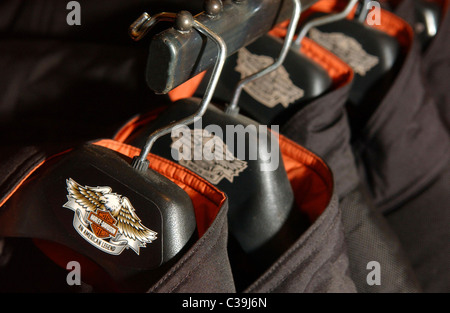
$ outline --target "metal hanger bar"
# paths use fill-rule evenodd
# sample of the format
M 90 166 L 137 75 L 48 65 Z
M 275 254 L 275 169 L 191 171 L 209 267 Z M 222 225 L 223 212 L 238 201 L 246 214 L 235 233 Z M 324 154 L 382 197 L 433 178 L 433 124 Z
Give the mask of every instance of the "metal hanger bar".
M 146 80 L 150 89 L 159 94 L 165 94 L 203 71 L 212 67 L 216 61 L 217 47 L 213 41 L 195 32 L 181 32 L 173 28 L 169 28 L 156 35 L 151 39 L 146 71 Z M 251 43 L 266 33 L 275 25 L 291 17 L 293 8 L 292 1 L 286 0 L 225 0 L 223 4 L 223 11 L 216 16 L 209 16 L 203 11 L 194 18 L 222 38 L 228 48 L 228 56 Z M 303 11 L 308 8 L 318 0 L 301 0 Z
M 237 114 L 238 110 L 238 103 L 240 96 L 241 92 L 245 85 L 275 70 L 281 66 L 287 56 L 293 40 L 298 22 L 300 18 L 301 8 L 301 1 L 297 0 L 290 0 L 295 5 L 292 11 L 292 15 L 290 19 L 290 23 L 287 29 L 287 33 L 284 39 L 284 42 L 280 54 L 274 63 L 263 69 L 239 81 L 235 90 L 232 100 L 226 110 L 226 113 L 232 115 Z
M 224 65 L 226 60 L 227 52 L 227 48 L 225 43 L 222 38 L 213 32 L 197 20 L 193 19 L 191 13 L 183 11 L 176 15 L 179 20 L 186 21 L 190 28 L 194 28 L 209 38 L 217 45 L 216 56 L 214 59 L 214 69 L 203 98 L 200 104 L 198 111 L 192 115 L 157 130 L 150 135 L 147 140 L 145 145 L 141 151 L 140 155 L 134 158 L 131 165 L 136 169 L 142 171 L 147 171 L 149 163 L 147 157 L 155 141 L 159 138 L 169 133 L 177 127 L 194 123 L 196 119 L 200 118 L 205 113 L 210 102 L 217 84 Z M 164 13 L 162 19 L 169 17 L 176 16 L 171 13 Z M 156 18 L 157 21 L 160 18 Z
M 301 29 L 298 35 L 293 44 L 293 47 L 298 50 L 300 48 L 301 42 L 311 28 L 331 23 L 337 21 L 345 19 L 346 17 L 352 10 L 359 0 L 349 0 L 345 8 L 341 12 L 333 14 L 328 14 L 312 20 L 306 23 Z

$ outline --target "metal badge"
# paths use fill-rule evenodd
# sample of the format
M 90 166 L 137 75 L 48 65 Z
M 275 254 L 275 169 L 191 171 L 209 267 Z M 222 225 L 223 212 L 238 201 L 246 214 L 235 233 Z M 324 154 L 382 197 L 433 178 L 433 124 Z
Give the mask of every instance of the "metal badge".
M 236 177 L 248 167 L 247 162 L 236 158 L 220 137 L 212 134 L 205 129 L 192 129 L 189 136 L 173 137 L 171 147 L 180 154 L 177 158 L 180 164 L 203 177 L 215 185 L 221 182 L 225 178 L 232 184 L 235 176 Z
M 363 48 L 361 44 L 353 38 L 341 33 L 336 32 L 328 33 L 323 32 L 313 27 L 310 31 L 310 38 L 335 54 L 345 62 L 350 65 L 355 72 L 361 76 L 365 76 L 368 71 L 369 71 L 379 63 L 379 58 L 376 56 L 368 54 Z
M 70 178 L 66 180 L 68 193 L 67 197 L 68 201 L 62 206 L 75 212 L 73 222 L 73 227 L 84 239 L 95 247 L 104 252 L 113 255 L 120 255 L 125 249 L 130 248 L 139 256 L 140 248 L 145 248 L 147 243 L 151 243 L 157 239 L 157 233 L 143 225 L 129 199 L 126 197 L 113 192 L 111 188 L 107 186 L 95 187 L 83 186 Z
M 304 96 L 304 91 L 295 85 L 289 76 L 289 74 L 284 66 L 280 65 L 277 69 L 270 73 L 246 84 L 244 89 L 249 95 L 260 103 L 270 108 L 272 108 L 279 104 L 286 108 L 292 103 L 300 99 Z M 275 62 L 273 58 L 269 56 L 252 54 L 249 50 L 244 48 L 239 50 L 238 54 L 237 65 L 235 70 L 241 74 L 241 79 L 249 76 L 269 66 Z

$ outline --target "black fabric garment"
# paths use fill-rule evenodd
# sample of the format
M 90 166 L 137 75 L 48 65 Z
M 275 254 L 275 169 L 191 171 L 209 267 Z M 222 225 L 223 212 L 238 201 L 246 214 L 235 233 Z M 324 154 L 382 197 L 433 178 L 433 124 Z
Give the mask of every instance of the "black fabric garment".
M 387 11 L 388 10 L 393 12 L 407 22 L 410 26 L 414 28 L 415 27 L 416 19 L 414 0 L 402 0 L 393 7 L 392 8 L 392 4 L 388 1 L 382 4 L 386 7 Z
M 330 293 L 357 292 L 350 270 L 349 260 L 341 215 L 341 210 L 335 186 L 333 184 L 333 194 L 329 203 L 323 212 L 291 247 L 253 283 L 243 292 L 250 293 L 262 293 L 266 292 L 277 293 L 290 293 L 294 292 L 311 293 Z M 283 157 L 288 156 L 292 158 L 301 157 L 297 151 L 300 147 L 292 142 L 289 149 L 281 145 Z M 328 169 L 330 176 L 333 173 Z
M 450 73 L 450 16 L 449 12 L 450 8 L 449 1 L 436 1 L 436 4 L 441 4 L 441 18 L 437 33 L 431 41 L 422 52 L 422 72 L 424 83 L 429 93 L 434 99 L 441 118 L 448 131 L 450 128 L 450 92 L 448 87 L 447 78 Z M 391 10 L 397 15 L 405 20 L 412 27 L 416 27 L 417 21 L 415 14 L 414 4 L 414 0 L 403 0 Z
M 438 32 L 426 50 L 423 55 L 423 68 L 425 84 L 429 92 L 435 99 L 440 116 L 448 130 L 450 130 L 450 90 L 448 82 L 448 78 L 450 74 L 450 5 L 449 1 L 446 1 L 446 5 L 442 12 L 443 16 L 439 27 Z
M 286 293 L 321 292 L 357 292 L 349 271 L 349 264 L 342 227 L 341 215 L 334 185 L 332 189 L 332 194 L 324 207 L 320 208 L 322 212 L 318 218 L 313 220 L 305 232 L 301 234 L 298 238 L 294 238 L 294 242 L 255 280 L 243 286 L 241 282 L 237 283 L 239 276 L 235 276 L 237 292 L 250 293 L 282 292 Z M 314 176 L 321 177 L 321 181 L 329 181 L 333 185 L 332 173 L 325 163 L 321 163 L 321 159 L 302 147 L 284 137 L 280 137 L 280 147 L 287 173 L 297 201 L 302 202 L 302 198 L 307 197 L 304 193 L 297 190 L 314 183 L 307 177 L 298 177 L 293 174 L 303 166 L 309 167 L 310 161 L 303 161 L 308 158 L 313 158 L 316 169 Z M 135 140 L 137 135 L 145 133 L 152 128 L 151 124 L 157 121 L 149 121 L 148 116 L 152 116 L 151 111 L 133 122 L 143 128 L 137 128 L 126 138 L 122 138 L 125 142 Z M 327 194 L 323 191 L 316 191 L 312 186 L 308 189 L 312 195 L 311 202 Z M 251 273 L 256 265 L 246 261 L 244 264 Z M 164 153 L 170 150 L 169 145 L 164 149 L 154 149 L 154 153 Z M 209 114 L 218 114 L 219 108 L 209 108 Z M 287 159 L 295 160 L 300 166 L 292 167 Z M 229 247 L 228 251 L 231 260 L 235 250 Z M 201 127 L 208 127 L 207 123 L 203 122 Z M 303 210 L 300 203 L 296 209 Z M 246 284 L 248 279 L 244 279 Z
M 257 280 L 244 291 L 248 293 L 290 293 L 294 292 L 309 293 L 333 293 L 356 292 L 356 289 L 348 271 L 349 262 L 345 250 L 344 235 L 342 231 L 341 213 L 339 207 L 337 196 L 335 194 L 332 200 L 324 212 L 286 253 L 282 256 Z
M 315 152 L 326 160 L 333 172 L 337 192 L 340 201 L 339 205 L 342 212 L 342 222 L 344 227 L 345 239 L 349 256 L 351 275 L 359 292 L 417 292 L 421 290 L 414 273 L 397 237 L 381 214 L 376 211 L 370 196 L 362 184 L 359 178 L 350 142 L 350 130 L 345 110 L 345 105 L 351 84 L 334 90 L 314 101 L 298 112 L 282 127 L 282 132 L 292 139 Z M 380 262 L 382 268 L 381 277 L 382 284 L 370 286 L 366 280 L 368 273 L 367 264 L 372 261 Z
M 405 204 L 401 205 L 389 214 L 387 215 L 390 225 L 394 228 L 410 258 L 425 291 L 435 293 L 450 292 L 448 263 L 450 234 L 448 229 L 450 194 L 449 190 L 450 178 L 450 164 L 447 164 L 437 179 Z
M 345 106 L 351 85 L 347 74 L 352 70 L 335 56 L 323 52 L 312 50 L 315 44 L 311 42 L 307 55 L 321 61 L 322 66 L 327 66 L 330 73 L 341 73 L 341 77 L 335 77 L 336 82 L 333 90 L 315 100 L 306 103 L 295 110 L 291 107 L 287 119 L 281 126 L 282 133 L 323 158 L 331 168 L 334 177 L 336 192 L 339 198 L 345 237 L 349 258 L 352 278 L 359 292 L 417 292 L 421 290 L 414 273 L 397 237 L 381 214 L 376 211 L 369 194 L 360 181 L 351 145 L 350 130 L 345 110 Z M 379 286 L 369 286 L 366 280 L 368 272 L 367 264 L 372 261 L 378 261 L 382 264 L 384 269 L 382 275 L 383 284 Z M 246 101 L 243 96 L 241 101 Z M 260 83 L 255 80 L 254 84 Z
M 449 161 L 449 136 L 439 117 L 435 103 L 423 84 L 421 73 L 420 51 L 417 43 L 410 35 L 409 39 L 410 45 L 404 62 L 392 86 L 383 99 L 363 130 L 359 133 L 354 133 L 354 148 L 357 156 L 360 172 L 374 199 L 377 209 L 385 215 L 396 233 L 400 236 L 401 242 L 418 276 L 419 282 L 425 291 L 437 290 L 448 291 L 449 274 L 447 256 L 449 251 L 449 245 L 442 247 L 436 238 L 449 238 L 448 224 L 450 216 L 447 203 L 448 191 L 439 187 Z M 427 205 L 426 209 L 414 201 L 426 189 L 432 189 L 434 197 Z M 421 242 L 436 243 L 427 245 L 418 244 L 416 235 L 405 236 L 406 229 L 410 235 L 422 227 L 433 228 L 433 232 L 421 232 Z M 433 275 L 434 271 L 439 271 L 439 278 Z
M 35 1 L 31 0 L 6 0 L 1 2 L 0 9 L 2 17 L 0 24 L 0 33 L 5 36 L 17 36 L 23 38 L 28 36 L 39 38 L 52 38 L 67 41 L 87 41 L 97 43 L 105 43 L 130 45 L 130 38 L 128 34 L 128 28 L 132 22 L 138 18 L 144 11 L 151 15 L 161 12 L 177 12 L 181 10 L 188 10 L 194 15 L 203 11 L 203 1 L 199 0 L 186 1 L 182 0 L 132 0 L 126 1 L 114 0 L 100 1 L 78 0 L 80 7 L 80 25 L 68 25 L 67 21 L 68 15 L 73 8 L 67 9 L 68 1 L 52 0 Z M 146 47 L 149 42 L 141 44 Z M 155 33 L 161 28 L 157 27 Z
M 235 290 L 230 267 L 227 256 L 227 215 L 228 203 L 226 199 L 222 204 L 213 222 L 203 235 L 173 264 L 167 269 L 166 274 L 149 288 L 148 292 L 156 293 L 161 292 L 167 293 L 174 292 L 201 292 L 205 293 L 218 292 L 234 292 Z M 71 287 L 66 282 L 67 271 L 57 266 L 34 245 L 29 238 L 14 238 L 6 237 L 5 241 L 9 251 L 12 255 L 7 258 L 15 263 L 5 261 L 0 267 L 1 291 L 8 292 L 92 292 L 98 291 L 85 283 L 80 287 Z M 0 186 L 1 203 L 8 202 L 7 196 L 10 196 L 12 191 L 20 191 L 21 181 L 26 178 L 35 167 L 59 149 L 44 149 L 36 146 L 13 150 L 7 155 L 2 153 L 1 173 L 3 174 Z M 45 168 L 45 163 L 32 175 L 39 175 L 41 169 Z M 27 260 L 19 259 L 26 256 Z

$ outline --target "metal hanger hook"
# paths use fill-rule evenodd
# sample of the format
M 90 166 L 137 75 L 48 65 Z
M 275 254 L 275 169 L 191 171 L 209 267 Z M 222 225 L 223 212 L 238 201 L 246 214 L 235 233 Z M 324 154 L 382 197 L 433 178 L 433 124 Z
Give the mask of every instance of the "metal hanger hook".
M 292 42 L 298 22 L 300 18 L 301 12 L 301 4 L 300 0 L 293 0 L 294 7 L 290 22 L 287 30 L 287 34 L 285 38 L 284 43 L 279 56 L 275 62 L 271 65 L 266 68 L 239 81 L 235 89 L 232 100 L 225 110 L 226 114 L 232 115 L 236 115 L 239 109 L 238 107 L 238 103 L 243 87 L 250 82 L 263 76 L 266 75 L 281 66 L 285 59 L 291 46 Z
M 330 14 L 323 16 L 319 17 L 308 22 L 302 27 L 298 35 L 293 44 L 294 49 L 299 49 L 301 45 L 301 42 L 311 28 L 315 27 L 334 22 L 340 20 L 344 19 L 350 12 L 359 0 L 350 0 L 344 10 L 338 13 L 334 14 Z
M 181 120 L 170 124 L 155 131 L 149 136 L 144 147 L 141 151 L 140 155 L 134 158 L 131 165 L 136 169 L 142 171 L 147 171 L 149 163 L 147 157 L 155 141 L 162 136 L 168 134 L 173 130 L 179 127 L 192 124 L 197 119 L 203 116 L 211 100 L 215 90 L 227 56 L 227 48 L 224 40 L 219 36 L 201 23 L 194 19 L 190 13 L 186 11 L 181 11 L 180 13 L 176 14 L 174 19 L 179 28 L 183 28 L 179 31 L 187 31 L 191 28 L 194 28 L 214 41 L 218 47 L 218 53 L 215 65 L 209 82 L 204 95 L 201 101 L 199 108 L 196 113 Z M 163 17 L 166 18 L 168 14 Z
M 355 19 L 362 23 L 364 23 L 364 22 L 367 17 L 369 10 L 368 8 L 371 1 L 372 0 L 359 0 L 359 4 L 356 15 L 355 14 Z
M 177 13 L 163 12 L 157 14 L 151 17 L 148 13 L 144 12 L 136 21 L 131 24 L 128 31 L 129 35 L 133 40 L 138 41 L 142 39 L 153 27 L 157 23 L 161 21 L 174 21 L 177 17 Z

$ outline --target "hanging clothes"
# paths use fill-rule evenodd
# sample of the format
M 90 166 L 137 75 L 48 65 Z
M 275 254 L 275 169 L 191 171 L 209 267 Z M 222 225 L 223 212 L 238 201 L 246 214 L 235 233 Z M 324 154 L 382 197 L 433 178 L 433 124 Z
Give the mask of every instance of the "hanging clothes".
M 405 21 L 384 10 L 381 15 L 381 25 L 375 27 L 396 37 L 402 45 L 405 57 L 402 65 L 391 87 L 382 100 L 362 131 L 353 134 L 355 140 L 353 145 L 359 160 L 361 172 L 374 198 L 376 206 L 386 217 L 397 234 L 409 257 L 424 291 L 449 291 L 447 265 L 449 248 L 448 241 L 442 238 L 449 238 L 448 224 L 449 220 L 448 207 L 449 190 L 443 186 L 448 179 L 449 153 L 449 136 L 441 120 L 436 104 L 424 85 L 422 76 L 420 50 L 411 28 Z M 423 197 L 430 201 L 425 204 Z M 432 233 L 427 231 L 433 227 Z
M 376 211 L 372 199 L 359 178 L 350 140 L 351 135 L 345 108 L 353 72 L 349 66 L 345 64 L 335 56 L 323 51 L 305 38 L 302 48 L 307 55 L 322 55 L 322 65 L 334 76 L 334 90 L 310 103 L 304 108 L 295 113 L 282 127 L 282 131 L 285 135 L 322 156 L 333 171 L 337 192 L 339 196 L 346 241 L 348 248 L 352 277 L 360 292 L 419 292 L 421 289 L 397 237 L 383 216 Z M 371 286 L 367 284 L 367 264 L 372 261 L 376 261 L 383 265 L 382 280 L 384 284 Z M 311 59 L 321 60 L 317 57 Z
M 281 135 L 279 139 L 280 149 L 286 171 L 294 193 L 296 208 L 309 217 L 310 226 L 262 275 L 241 291 L 248 292 L 355 292 L 356 290 L 353 282 L 349 275 L 348 261 L 341 223 L 341 215 L 330 169 L 321 159 L 309 151 Z M 125 142 L 157 119 L 157 114 L 150 112 L 127 122 L 117 133 L 113 140 Z M 252 271 L 251 264 L 248 270 Z M 321 267 L 320 273 L 316 272 Z
M 38 251 L 32 257 L 25 271 L 18 270 L 13 263 L 5 264 L 0 268 L 1 286 L 3 291 L 13 290 L 17 292 L 30 291 L 52 292 L 59 291 L 73 292 L 74 288 L 78 292 L 122 292 L 131 290 L 135 292 L 235 292 L 234 285 L 226 250 L 227 242 L 227 221 L 226 217 L 228 206 L 226 195 L 205 180 L 182 167 L 164 159 L 150 156 L 151 168 L 168 178 L 186 192 L 192 201 L 196 216 L 198 239 L 173 262 L 161 267 L 166 270 L 158 281 L 151 283 L 142 277 L 152 277 L 152 270 L 142 271 L 142 276 L 133 278 L 126 288 L 111 278 L 106 270 L 86 258 L 88 252 L 71 248 L 72 240 L 85 242 L 72 228 L 60 228 L 57 224 L 47 225 L 46 220 L 72 223 L 73 216 L 52 216 L 52 210 L 65 210 L 61 207 L 53 208 L 51 202 L 28 203 L 35 208 L 33 212 L 47 212 L 46 214 L 35 216 L 31 213 L 26 216 L 15 216 L 16 212 L 27 212 L 26 208 L 15 207 L 16 203 L 21 203 L 20 194 L 24 188 L 38 191 L 43 185 L 33 185 L 35 181 L 46 177 L 48 164 L 57 162 L 72 152 L 64 151 L 54 155 L 47 150 L 31 147 L 17 152 L 16 162 L 2 163 L 2 178 L 1 185 L 0 222 L 8 227 L 2 227 L 1 235 L 7 242 L 18 243 L 16 237 L 29 238 L 24 248 Z M 66 271 L 59 271 L 53 267 L 65 269 L 68 261 L 78 261 L 82 266 L 85 285 L 79 291 L 75 285 L 72 289 L 65 282 Z M 88 144 L 88 147 L 100 147 L 124 156 L 130 158 L 139 154 L 139 149 L 111 140 L 101 140 Z M 13 253 L 22 254 L 23 241 L 13 248 Z M 40 276 L 41 269 L 49 269 L 49 273 L 59 273 L 54 276 Z M 98 252 L 105 258 L 115 258 L 103 252 Z M 45 281 L 32 281 L 37 276 Z M 22 223 L 28 223 L 26 228 L 21 227 Z M 15 281 L 21 281 L 20 286 L 15 285 Z M 38 254 L 46 255 L 46 263 L 43 257 Z M 123 266 L 124 273 L 128 267 Z M 33 243 L 31 249 L 29 240 Z
M 336 189 L 340 202 L 340 207 L 349 259 L 352 278 L 359 292 L 417 292 L 421 290 L 410 263 L 405 254 L 397 236 L 390 227 L 384 217 L 376 210 L 368 191 L 359 177 L 356 164 L 351 145 L 351 136 L 345 106 L 352 80 L 353 72 L 351 68 L 336 56 L 306 37 L 301 44 L 301 53 L 320 65 L 329 74 L 333 81 L 333 89 L 322 96 L 302 106 L 296 111 L 291 113 L 281 126 L 282 133 L 291 139 L 321 156 L 325 160 L 332 170 Z M 383 284 L 379 286 L 371 286 L 367 284 L 367 264 L 375 260 L 384 265 L 382 276 Z M 187 97 L 193 94 L 199 84 L 198 80 L 193 80 L 181 86 L 179 91 L 184 90 Z M 288 22 L 284 22 L 271 31 L 272 36 L 285 37 Z M 229 88 L 227 79 L 223 79 L 218 86 L 219 94 L 225 94 Z M 258 84 L 258 79 L 252 88 L 262 90 L 263 86 Z M 274 80 L 274 85 L 281 84 Z M 321 3 L 321 10 L 325 8 Z M 241 101 L 246 101 L 244 96 Z
M 353 75 L 352 69 L 334 55 L 306 37 L 302 42 L 301 53 L 326 69 L 333 81 L 333 90 L 302 106 L 295 112 L 291 112 L 288 119 L 283 122 L 281 130 L 283 134 L 322 157 L 332 169 L 336 188 L 339 196 L 346 241 L 350 262 L 351 274 L 359 292 L 419 292 L 420 288 L 414 273 L 397 237 L 380 213 L 376 212 L 371 199 L 358 177 L 357 169 L 350 142 L 350 131 L 345 110 L 345 106 Z M 385 265 L 382 279 L 384 283 L 380 286 L 369 286 L 366 281 L 367 275 L 367 264 L 374 259 Z M 273 36 L 285 37 L 288 22 L 284 22 L 270 32 Z M 218 90 L 224 92 L 229 89 L 228 82 L 225 78 L 218 86 Z M 254 89 L 262 90 L 264 86 L 258 86 L 258 81 L 254 81 Z
M 440 8 L 440 18 L 436 33 L 430 41 L 421 51 L 422 59 L 422 70 L 424 83 L 429 93 L 434 99 L 439 112 L 439 115 L 447 129 L 450 129 L 450 97 L 446 82 L 446 78 L 450 70 L 450 48 L 448 43 L 450 34 L 450 15 L 449 13 L 450 1 L 444 0 L 429 1 Z M 416 10 L 415 1 L 411 0 L 403 0 L 396 4 L 392 4 L 388 1 L 384 3 L 388 9 L 403 19 L 418 33 L 417 27 L 421 30 L 424 26 L 418 24 L 417 14 Z

